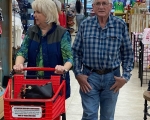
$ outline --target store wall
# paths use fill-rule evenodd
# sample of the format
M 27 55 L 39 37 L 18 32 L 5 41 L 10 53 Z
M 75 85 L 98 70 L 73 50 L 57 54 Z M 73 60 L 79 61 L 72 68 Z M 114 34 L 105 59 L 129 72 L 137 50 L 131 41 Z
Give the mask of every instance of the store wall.
M 0 8 L 2 9 L 2 13 L 4 20 L 2 23 L 2 32 L 3 30 L 0 40 L 0 61 L 2 61 L 2 76 L 0 76 L 3 80 L 4 78 L 4 76 L 8 76 L 10 71 L 12 67 L 12 54 L 11 39 L 12 41 L 11 37 L 12 29 L 11 31 L 12 23 L 11 25 L 12 21 L 11 8 L 11 2 L 12 4 L 11 0 L 0 0 Z M 1 80 L 0 82 L 2 82 Z

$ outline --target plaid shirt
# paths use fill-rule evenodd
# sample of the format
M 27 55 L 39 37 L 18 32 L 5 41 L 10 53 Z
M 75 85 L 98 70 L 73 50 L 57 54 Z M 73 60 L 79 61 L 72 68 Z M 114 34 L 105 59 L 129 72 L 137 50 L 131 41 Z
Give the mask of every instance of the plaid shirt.
M 82 22 L 72 47 L 73 51 L 74 65 L 74 71 L 75 75 L 82 74 L 82 65 L 85 65 L 97 70 L 104 69 L 112 69 L 117 67 L 120 66 L 121 61 L 123 70 L 122 77 L 123 77 L 127 80 L 129 80 L 131 75 L 130 73 L 133 68 L 133 63 L 134 59 L 132 47 L 127 28 L 126 23 L 121 19 L 117 17 L 110 15 L 107 23 L 105 27 L 105 28 L 102 29 L 99 24 L 98 20 L 99 19 L 95 16 L 88 18 Z

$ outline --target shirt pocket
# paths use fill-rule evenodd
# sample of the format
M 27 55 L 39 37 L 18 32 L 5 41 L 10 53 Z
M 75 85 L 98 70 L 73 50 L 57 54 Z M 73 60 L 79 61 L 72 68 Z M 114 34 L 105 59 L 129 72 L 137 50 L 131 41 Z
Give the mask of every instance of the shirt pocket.
M 117 52 L 121 50 L 120 49 L 122 41 L 121 37 L 117 36 L 106 36 L 105 39 L 104 37 L 102 42 L 103 48 L 101 48 L 107 51 Z
M 102 52 L 101 55 L 102 53 L 102 59 L 105 61 L 111 61 L 111 63 L 109 63 L 109 66 L 113 66 L 111 64 L 117 60 L 118 60 L 120 53 L 121 41 L 121 37 L 113 36 L 108 36 L 104 38 L 103 38 L 102 42 L 101 40 L 102 50 L 101 48 Z M 105 63 L 106 62 L 102 63 L 107 65 L 108 63 L 107 62 Z

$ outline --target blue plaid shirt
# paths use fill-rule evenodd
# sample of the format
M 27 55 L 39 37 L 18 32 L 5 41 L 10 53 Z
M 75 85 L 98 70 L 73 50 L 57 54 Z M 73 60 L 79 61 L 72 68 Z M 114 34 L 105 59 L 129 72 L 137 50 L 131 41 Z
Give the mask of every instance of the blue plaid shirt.
M 105 27 L 105 28 L 102 29 L 99 24 L 98 20 L 99 19 L 95 16 L 88 18 L 82 22 L 78 32 L 75 39 L 72 47 L 73 51 L 74 65 L 74 71 L 75 75 L 83 74 L 82 73 L 82 66 L 85 65 L 97 70 L 104 69 L 112 69 L 120 66 L 121 62 L 122 64 L 123 71 L 122 76 L 127 80 L 129 80 L 131 75 L 130 72 L 132 71 L 133 67 L 133 63 L 134 59 L 132 47 L 127 28 L 126 23 L 121 19 L 117 17 L 110 15 L 107 23 Z

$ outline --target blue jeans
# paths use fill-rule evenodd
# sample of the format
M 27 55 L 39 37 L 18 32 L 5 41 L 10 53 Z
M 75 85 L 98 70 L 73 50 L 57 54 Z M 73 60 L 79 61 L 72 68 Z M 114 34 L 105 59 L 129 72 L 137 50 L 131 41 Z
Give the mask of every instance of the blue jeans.
M 90 92 L 86 93 L 83 93 L 80 89 L 80 93 L 82 101 L 83 113 L 82 120 L 98 120 L 98 111 L 100 106 L 100 120 L 114 120 L 114 116 L 116 104 L 119 92 L 115 93 L 114 92 L 113 90 L 110 90 L 110 88 L 115 82 L 114 76 L 120 76 L 120 68 L 116 69 L 116 70 L 106 74 L 100 75 L 94 72 L 90 73 L 92 72 L 86 68 L 83 68 L 83 74 L 88 75 L 88 79 L 87 79 L 89 84 L 91 85 L 92 89 Z

